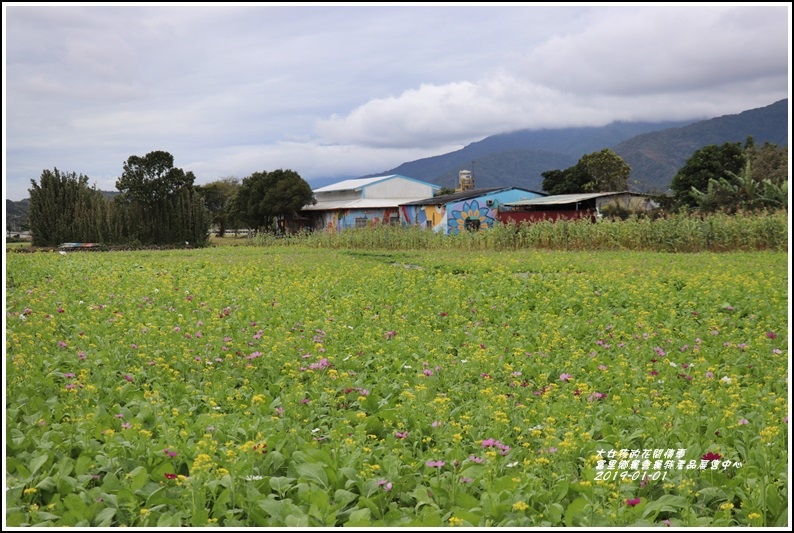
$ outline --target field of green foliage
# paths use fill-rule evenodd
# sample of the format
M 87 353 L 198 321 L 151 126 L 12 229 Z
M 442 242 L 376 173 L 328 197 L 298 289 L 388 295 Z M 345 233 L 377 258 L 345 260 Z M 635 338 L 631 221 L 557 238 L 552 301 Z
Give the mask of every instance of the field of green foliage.
M 301 246 L 241 247 L 170 251 L 9 253 L 6 257 L 6 525 L 11 526 L 621 526 L 788 526 L 788 256 L 786 252 L 697 253 L 434 250 L 415 251 L 339 250 Z

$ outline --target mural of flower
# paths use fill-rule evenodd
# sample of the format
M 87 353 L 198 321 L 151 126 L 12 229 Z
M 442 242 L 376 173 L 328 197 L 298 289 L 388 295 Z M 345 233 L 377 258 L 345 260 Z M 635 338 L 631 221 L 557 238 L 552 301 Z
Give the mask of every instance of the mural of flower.
M 481 231 L 493 224 L 494 219 L 491 215 L 491 209 L 484 206 L 480 206 L 478 200 L 473 200 L 470 202 L 464 202 L 460 210 L 454 209 L 451 212 L 451 218 L 448 218 L 448 232 L 452 234 L 461 233 L 465 231 Z

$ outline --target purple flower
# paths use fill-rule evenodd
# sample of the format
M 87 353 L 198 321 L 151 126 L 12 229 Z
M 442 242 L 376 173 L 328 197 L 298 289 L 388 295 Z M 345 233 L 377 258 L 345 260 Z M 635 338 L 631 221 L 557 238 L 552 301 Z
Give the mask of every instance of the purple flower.
M 429 369 L 425 369 L 423 372 L 424 375 L 427 376 L 431 376 L 433 375 L 433 371 Z
M 169 456 L 170 457 L 174 457 L 178 455 L 178 452 L 168 449 L 170 448 L 165 448 L 164 450 L 164 454 Z
M 440 460 L 436 461 L 435 461 L 430 460 L 425 463 L 427 467 L 436 468 L 440 468 L 444 466 L 445 462 Z
M 399 439 L 403 439 L 407 437 L 408 436 L 408 432 L 406 431 L 404 432 L 395 432 L 395 436 Z
M 774 332 L 770 331 L 766 333 L 767 338 L 771 339 L 775 339 L 777 338 L 777 334 Z
M 134 378 L 128 374 L 126 375 L 124 375 L 124 379 L 129 382 L 133 382 L 134 380 Z
M 640 498 L 634 498 L 632 499 L 627 499 L 626 501 L 626 505 L 630 507 L 636 506 L 637 505 L 641 502 Z
M 573 378 L 573 376 L 569 374 L 565 373 L 562 373 L 560 376 L 560 380 L 563 381 L 567 381 Z
M 484 460 L 472 454 L 469 457 L 470 460 L 475 463 L 482 463 L 483 461 Z
M 714 373 L 709 371 L 705 373 L 705 377 L 710 379 L 713 378 L 714 378 Z
M 460 480 L 460 482 L 466 484 L 466 483 L 470 483 L 474 480 L 471 478 L 465 477 L 461 477 Z

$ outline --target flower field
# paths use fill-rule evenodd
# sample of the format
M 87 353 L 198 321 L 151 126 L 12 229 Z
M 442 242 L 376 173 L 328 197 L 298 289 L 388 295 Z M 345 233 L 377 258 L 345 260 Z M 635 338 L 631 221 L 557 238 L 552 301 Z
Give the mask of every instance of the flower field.
M 7 254 L 5 387 L 6 411 L 6 526 L 309 526 L 788 526 L 788 255 L 784 252 L 677 254 L 638 252 L 460 251 L 351 251 L 294 247 L 230 247 L 175 251 Z

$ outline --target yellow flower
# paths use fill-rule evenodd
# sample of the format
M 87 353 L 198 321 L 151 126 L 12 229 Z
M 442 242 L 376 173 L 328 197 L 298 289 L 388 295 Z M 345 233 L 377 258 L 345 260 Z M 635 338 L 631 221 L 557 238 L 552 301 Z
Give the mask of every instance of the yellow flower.
M 729 511 L 733 509 L 734 507 L 734 505 L 732 503 L 728 502 L 724 503 L 720 506 L 721 511 L 722 510 Z
M 520 501 L 513 504 L 512 509 L 515 511 L 523 511 L 529 508 L 528 504 L 522 501 Z
M 464 521 L 461 519 L 453 516 L 449 518 L 449 522 L 450 526 L 454 526 L 453 527 L 462 525 Z
M 24 495 L 35 494 L 38 490 L 35 488 L 25 488 L 23 492 Z

